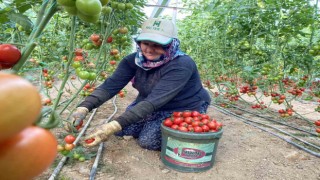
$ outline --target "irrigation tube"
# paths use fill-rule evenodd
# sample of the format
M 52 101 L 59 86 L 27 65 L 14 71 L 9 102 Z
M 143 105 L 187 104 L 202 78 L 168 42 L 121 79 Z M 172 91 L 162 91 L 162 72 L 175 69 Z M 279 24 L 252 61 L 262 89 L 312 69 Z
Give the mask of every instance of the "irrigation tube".
M 64 164 L 68 158 L 67 156 L 64 156 L 60 161 L 59 163 L 48 180 L 54 180 L 61 170 L 64 165 Z M 73 144 L 76 145 L 86 130 L 94 116 L 97 110 L 98 109 L 94 109 L 92 113 L 84 127 L 80 132 L 75 141 Z
M 223 113 L 228 115 L 232 115 L 238 118 L 243 120 L 240 120 L 250 125 L 262 130 L 271 134 L 287 142 L 288 143 L 293 145 L 301 149 L 302 150 L 307 152 L 317 157 L 320 157 L 320 153 L 317 153 L 306 148 L 286 138 L 282 137 L 279 135 L 266 129 L 254 124 L 254 123 L 258 123 L 250 120 L 237 115 L 231 112 L 220 108 L 213 105 L 210 105 L 216 108 L 219 111 Z M 248 122 L 249 121 L 251 122 Z
M 317 134 L 303 129 L 298 127 L 293 126 L 289 124 L 278 121 L 271 119 L 268 118 L 264 116 L 257 114 L 251 112 L 244 109 L 238 107 L 234 105 L 228 104 L 234 108 L 238 109 L 247 113 L 257 116 L 261 118 L 263 118 L 269 121 L 271 121 L 275 123 L 290 127 L 291 128 L 304 132 L 317 137 L 318 136 Z
M 90 176 L 89 178 L 90 180 L 94 180 L 94 178 L 96 174 L 100 158 L 102 155 L 102 154 L 104 147 L 104 142 L 101 142 L 99 146 L 98 150 L 94 163 L 90 172 Z M 116 95 L 112 102 L 114 107 L 114 111 L 113 114 L 110 115 L 108 119 L 107 119 L 102 123 L 106 123 L 110 121 L 112 117 L 116 114 L 118 109 L 115 103 L 116 99 L 117 96 Z

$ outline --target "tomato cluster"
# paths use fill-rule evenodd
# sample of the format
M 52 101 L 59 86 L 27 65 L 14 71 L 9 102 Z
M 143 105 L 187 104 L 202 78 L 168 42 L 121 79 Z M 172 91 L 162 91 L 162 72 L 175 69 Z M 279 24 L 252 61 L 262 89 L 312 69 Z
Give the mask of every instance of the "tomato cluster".
M 288 108 L 286 109 L 282 109 L 278 110 L 278 114 L 279 113 L 281 117 L 288 117 L 293 115 L 293 111 L 294 112 L 292 108 Z
M 320 134 L 320 120 L 316 120 L 314 123 L 316 126 L 316 132 Z
M 204 133 L 207 132 L 215 132 L 219 131 L 222 127 L 222 123 L 217 121 L 209 116 L 208 114 L 202 114 L 197 111 L 185 111 L 181 112 L 177 111 L 178 112 L 173 112 L 172 116 L 168 118 L 167 118 L 163 121 L 163 125 L 172 129 L 184 132 Z
M 84 51 L 84 50 L 80 48 L 76 48 L 74 52 L 75 56 L 74 57 L 74 62 L 72 63 L 72 67 L 75 68 L 76 75 L 81 79 L 85 80 L 89 80 L 91 81 L 96 79 L 97 75 L 95 71 L 95 65 L 93 62 L 89 62 L 87 59 L 88 53 Z
M 3 69 L 7 69 L 12 67 L 18 62 L 21 57 L 21 53 L 19 49 L 15 46 L 10 44 L 1 44 L 0 47 L 0 70 Z
M 251 95 L 255 95 L 256 93 L 256 91 L 258 87 L 257 86 L 253 86 L 245 85 L 244 87 L 243 85 L 240 89 L 240 93 L 247 94 L 250 96 Z
M 77 139 L 71 134 L 67 134 L 64 139 L 64 143 L 60 144 L 57 145 L 57 148 L 58 152 L 64 156 L 73 157 L 73 158 L 82 162 L 86 160 L 85 156 L 81 153 L 76 150 L 74 142 Z
M 90 85 L 92 84 L 87 83 L 80 92 L 79 94 L 82 96 L 87 96 L 91 94 L 95 89 L 96 88 L 94 84 Z
M 26 80 L 19 76 L 0 72 L 0 103 L 1 101 L 0 112 L 1 116 L 0 121 L 0 167 L 1 171 L 6 173 L 0 173 L 0 179 L 31 179 L 42 173 L 55 159 L 57 152 L 56 148 L 57 144 L 56 138 L 48 130 L 32 125 L 37 121 L 41 111 L 41 97 L 36 87 Z
M 284 94 L 275 93 L 271 93 L 271 97 L 273 97 L 271 99 L 273 103 L 281 104 L 285 101 L 286 97 Z
M 52 71 L 47 70 L 49 69 L 43 69 L 42 72 L 42 74 L 44 78 L 44 84 L 46 89 L 48 89 L 52 88 L 54 80 L 53 76 L 51 76 L 55 73 Z

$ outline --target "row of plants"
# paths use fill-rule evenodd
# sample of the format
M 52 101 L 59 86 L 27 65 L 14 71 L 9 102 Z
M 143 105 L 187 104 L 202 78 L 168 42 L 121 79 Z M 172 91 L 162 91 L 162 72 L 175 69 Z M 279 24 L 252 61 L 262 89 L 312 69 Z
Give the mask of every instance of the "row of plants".
M 293 1 L 256 0 L 228 1 L 229 0 L 215 2 L 203 0 L 196 5 L 195 1 L 184 1 L 185 5 L 192 10 L 192 14 L 179 23 L 179 35 L 183 49 L 194 58 L 199 67 L 202 79 L 207 87 L 212 90 L 214 101 L 224 107 L 229 103 L 236 104 L 239 100 L 244 101 L 253 109 L 261 111 L 269 111 L 274 104 L 278 105 L 275 110 L 283 120 L 294 115 L 307 121 L 315 132 L 320 131 L 311 120 L 298 113 L 292 104 L 296 101 L 307 101 L 318 105 L 313 109 L 317 117 L 319 111 L 320 77 L 320 58 L 319 54 L 320 48 L 320 33 L 319 29 L 320 21 L 318 11 L 318 2 L 312 4 L 308 1 L 301 0 Z M 247 97 L 251 97 L 249 101 Z

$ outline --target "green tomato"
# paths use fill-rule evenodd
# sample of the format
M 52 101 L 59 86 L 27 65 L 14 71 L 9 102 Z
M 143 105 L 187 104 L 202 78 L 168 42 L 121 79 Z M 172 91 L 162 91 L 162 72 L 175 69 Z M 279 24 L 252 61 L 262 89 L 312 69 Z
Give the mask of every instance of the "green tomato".
M 90 72 L 89 75 L 90 76 L 86 79 L 91 80 L 95 80 L 97 76 L 98 75 L 94 72 Z
M 75 0 L 57 0 L 57 2 L 59 5 L 73 7 L 71 6 L 75 6 L 76 2 Z
M 84 47 L 84 49 L 89 50 L 93 49 L 93 44 L 91 43 L 87 43 Z
M 79 156 L 79 161 L 82 162 L 86 161 L 85 160 L 85 157 L 81 156 L 80 158 Z
M 104 6 L 103 8 L 102 6 L 102 13 L 106 15 L 110 14 L 112 12 L 112 8 L 108 6 Z
M 102 5 L 103 6 L 107 4 L 108 4 L 109 0 L 100 0 L 100 1 Z
M 78 75 L 80 78 L 81 79 L 86 80 L 90 77 L 90 73 L 87 71 L 80 71 Z
M 69 6 L 64 6 L 64 9 L 68 14 L 73 15 L 77 15 L 77 8 L 75 6 L 67 7 Z
M 82 14 L 90 16 L 95 16 L 100 14 L 102 7 L 102 5 L 100 1 L 98 0 L 77 0 L 76 2 L 76 6 L 79 12 L 80 11 Z
M 117 6 L 118 9 L 123 11 L 127 8 L 126 7 L 125 3 L 119 3 Z
M 118 7 L 118 2 L 111 1 L 113 2 L 111 2 L 111 6 L 113 9 L 117 9 Z
M 77 68 L 81 69 L 79 67 L 81 67 L 81 62 L 77 61 L 75 61 L 72 63 L 72 67 L 76 69 L 79 69 Z
M 82 156 L 80 154 L 76 153 L 74 153 L 73 156 L 74 159 L 78 159 Z
M 82 20 L 89 23 L 95 23 L 99 20 L 100 14 L 91 16 L 83 14 L 82 12 L 78 11 L 77 16 Z
M 126 3 L 125 5 L 126 9 L 133 9 L 133 7 L 134 7 L 132 3 Z

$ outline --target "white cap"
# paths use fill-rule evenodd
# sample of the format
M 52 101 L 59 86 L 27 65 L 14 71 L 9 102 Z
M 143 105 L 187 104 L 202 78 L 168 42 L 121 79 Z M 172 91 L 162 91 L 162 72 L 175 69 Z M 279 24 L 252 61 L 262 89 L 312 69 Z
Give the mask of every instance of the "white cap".
M 136 41 L 151 41 L 162 45 L 166 45 L 170 43 L 171 42 L 173 38 L 177 38 L 177 29 L 175 24 L 170 20 L 154 18 L 150 18 L 152 19 L 148 19 L 142 24 L 142 28 L 141 32 L 136 39 Z

